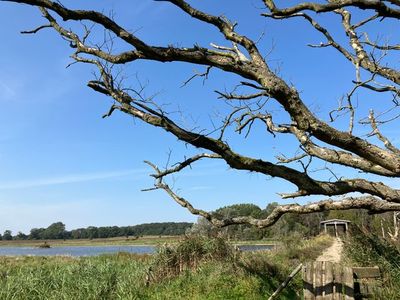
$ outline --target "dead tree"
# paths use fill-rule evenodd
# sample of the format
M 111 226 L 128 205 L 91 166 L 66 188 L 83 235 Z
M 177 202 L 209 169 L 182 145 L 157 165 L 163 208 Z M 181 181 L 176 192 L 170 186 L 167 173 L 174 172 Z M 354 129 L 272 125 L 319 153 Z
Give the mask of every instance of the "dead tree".
M 69 9 L 58 1 L 42 0 L 4 0 L 6 1 L 31 5 L 39 9 L 47 23 L 25 33 L 36 33 L 51 26 L 72 48 L 74 63 L 91 64 L 97 68 L 99 76 L 87 83 L 90 88 L 113 99 L 114 103 L 105 118 L 117 110 L 175 136 L 179 140 L 200 150 L 199 154 L 186 159 L 170 168 L 162 169 L 150 162 L 146 162 L 154 169 L 155 189 L 163 189 L 174 200 L 193 214 L 202 216 L 218 227 L 233 224 L 250 224 L 261 228 L 273 225 L 283 214 L 290 213 L 302 214 L 330 210 L 365 209 L 372 213 L 377 213 L 400 210 L 400 191 L 391 185 L 389 181 L 400 177 L 400 150 L 381 128 L 383 123 L 392 122 L 392 127 L 399 125 L 398 120 L 400 72 L 387 57 L 395 56 L 400 49 L 399 43 L 378 39 L 367 31 L 372 27 L 378 30 L 387 21 L 398 22 L 400 15 L 400 0 L 334 0 L 323 2 L 304 2 L 291 7 L 281 8 L 272 0 L 259 1 L 263 8 L 259 18 L 266 18 L 273 22 L 288 22 L 287 19 L 300 18 L 321 36 L 322 42 L 309 46 L 323 51 L 327 48 L 334 48 L 340 57 L 354 66 L 353 88 L 345 94 L 338 108 L 332 110 L 327 122 L 310 108 L 308 99 L 304 99 L 297 89 L 275 72 L 259 49 L 257 42 L 237 31 L 236 23 L 226 18 L 200 10 L 183 0 L 160 0 L 169 3 L 192 18 L 218 30 L 228 46 L 214 44 L 183 47 L 170 45 L 161 46 L 148 43 L 107 15 L 96 11 Z M 186 199 L 178 195 L 164 180 L 168 175 L 178 172 L 200 160 L 221 159 L 232 169 L 249 171 L 285 180 L 296 186 L 298 190 L 280 194 L 282 198 L 295 198 L 318 194 L 322 200 L 306 205 L 293 204 L 278 206 L 268 217 L 261 219 L 246 216 L 221 219 L 211 213 L 196 208 Z M 187 80 L 185 84 L 197 77 L 205 78 L 215 69 L 234 74 L 240 78 L 236 91 L 216 91 L 216 96 L 225 100 L 232 109 L 223 119 L 219 128 L 193 130 L 184 127 L 162 108 L 157 97 L 148 99 L 138 90 L 127 88 L 117 77 L 114 66 L 131 64 L 141 60 L 199 65 L 206 68 L 205 73 L 196 74 Z M 266 134 L 278 139 L 284 135 L 291 135 L 298 143 L 298 153 L 293 157 L 281 149 L 282 155 L 273 160 L 261 159 L 240 154 L 231 147 L 226 133 L 233 128 L 236 133 L 245 135 L 252 131 L 253 126 L 264 126 Z M 379 111 L 379 104 L 370 108 L 367 115 L 359 116 L 353 99 L 360 89 L 375 94 L 376 102 L 389 101 L 393 106 L 387 111 Z M 337 166 L 346 166 L 356 171 L 353 178 L 341 178 L 334 176 L 332 180 L 327 180 L 310 171 L 310 165 L 322 163 L 333 175 Z M 123 42 L 128 50 L 117 53 L 100 41 L 93 43 L 89 23 L 103 28 L 111 40 Z M 334 15 L 347 40 L 339 39 L 322 23 L 330 15 Z M 268 109 L 271 102 L 278 103 L 289 122 L 285 123 L 276 122 L 276 113 Z M 348 117 L 348 131 L 339 130 L 335 122 L 338 116 Z M 366 136 L 357 133 L 355 124 L 370 127 L 370 134 Z M 70 23 L 82 23 L 85 30 L 81 33 L 71 30 Z

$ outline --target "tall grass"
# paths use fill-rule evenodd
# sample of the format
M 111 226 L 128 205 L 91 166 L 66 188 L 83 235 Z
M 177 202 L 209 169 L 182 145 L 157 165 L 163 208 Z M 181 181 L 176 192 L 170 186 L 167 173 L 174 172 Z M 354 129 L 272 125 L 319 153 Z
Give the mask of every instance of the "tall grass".
M 305 255 L 310 250 L 327 242 L 320 238 L 313 242 L 299 242 L 291 245 L 290 250 L 285 248 L 271 252 L 243 253 L 239 254 L 222 239 L 208 239 L 199 237 L 185 239 L 174 246 L 165 245 L 160 247 L 157 254 L 150 256 L 124 254 L 77 258 L 65 257 L 42 257 L 0 258 L 0 299 L 33 299 L 71 299 L 75 300 L 84 299 L 213 299 L 264 299 L 270 295 L 301 258 L 292 258 L 294 252 L 293 247 Z M 301 288 L 301 280 L 299 279 L 284 291 L 281 299 L 298 299 Z
M 375 291 L 374 299 L 396 300 L 400 299 L 400 251 L 396 246 L 385 240 L 383 240 L 376 236 L 368 232 L 364 232 L 357 228 L 353 228 L 352 233 L 349 238 L 345 242 L 345 254 L 349 263 L 362 267 L 379 266 L 382 276 L 382 280 L 378 285 L 379 288 Z
M 328 247 L 333 243 L 333 239 L 329 236 L 325 235 L 320 235 L 312 239 L 307 240 L 297 235 L 292 235 L 282 240 L 282 245 L 270 251 L 250 253 L 242 253 L 240 261 L 241 267 L 245 269 L 251 274 L 257 274 L 263 281 L 263 293 L 269 295 L 275 290 L 280 283 L 284 281 L 287 277 L 299 263 L 303 263 L 309 261 L 313 261 Z M 301 299 L 303 284 L 301 275 L 299 273 L 285 289 L 281 295 L 281 299 Z
M 144 277 L 147 261 L 128 255 L 117 255 L 115 256 L 105 256 L 75 259 L 56 257 L 47 258 L 25 257 L 19 260 L 2 258 L 0 262 L 0 299 L 115 299 L 141 299 L 140 291 L 144 281 Z
M 192 270 L 196 270 L 199 266 L 205 262 L 221 262 L 234 263 L 235 252 L 234 248 L 221 238 L 208 238 L 201 236 L 189 236 L 191 237 L 186 237 L 178 243 L 170 245 L 166 244 L 159 247 L 153 262 L 153 274 L 156 279 L 180 275 L 183 271 Z

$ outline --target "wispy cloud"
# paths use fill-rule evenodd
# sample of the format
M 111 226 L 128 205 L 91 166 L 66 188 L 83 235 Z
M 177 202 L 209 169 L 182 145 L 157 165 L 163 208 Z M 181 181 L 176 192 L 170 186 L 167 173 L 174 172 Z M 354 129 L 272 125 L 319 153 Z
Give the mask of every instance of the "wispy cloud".
M 111 171 L 91 173 L 79 174 L 73 174 L 47 178 L 33 179 L 21 180 L 6 182 L 0 185 L 0 190 L 11 189 L 19 189 L 36 187 L 56 185 L 65 184 L 85 182 L 92 181 L 108 179 L 124 177 L 137 174 L 143 175 L 149 170 L 143 169 L 132 169 L 128 170 Z
M 156 16 L 168 9 L 168 3 L 164 4 L 162 2 L 156 3 L 151 2 L 153 1 L 143 1 L 141 2 L 135 6 L 135 9 L 129 10 L 128 11 L 129 14 L 137 18 L 141 16 L 149 15 L 150 14 L 152 18 Z
M 12 88 L 2 80 L 0 82 L 0 97 L 7 100 L 13 97 L 16 93 L 14 89 Z

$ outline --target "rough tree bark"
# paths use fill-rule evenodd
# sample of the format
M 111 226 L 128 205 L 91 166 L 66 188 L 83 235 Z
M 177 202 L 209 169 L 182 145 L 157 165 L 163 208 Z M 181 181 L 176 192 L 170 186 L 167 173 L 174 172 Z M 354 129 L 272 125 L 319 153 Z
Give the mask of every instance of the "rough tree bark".
M 399 44 L 381 44 L 371 39 L 367 30 L 373 26 L 379 29 L 383 20 L 399 21 L 400 15 L 400 1 L 350 0 L 337 0 L 324 3 L 305 2 L 286 8 L 279 8 L 273 0 L 259 1 L 263 8 L 260 18 L 283 20 L 293 18 L 301 18 L 326 41 L 309 46 L 315 48 L 333 48 L 355 68 L 355 75 L 352 90 L 347 93 L 339 107 L 329 114 L 331 122 L 327 123 L 310 109 L 298 91 L 275 72 L 264 58 L 255 41 L 237 32 L 235 23 L 222 16 L 216 16 L 197 9 L 184 0 L 164 0 L 198 21 L 214 27 L 231 46 L 221 46 L 210 43 L 209 47 L 196 45 L 191 47 L 157 46 L 149 44 L 103 13 L 87 10 L 76 10 L 67 8 L 58 1 L 42 0 L 3 0 L 37 7 L 46 21 L 44 25 L 25 33 L 36 33 L 51 26 L 74 50 L 72 57 L 75 62 L 94 65 L 98 70 L 98 77 L 86 84 L 92 89 L 114 99 L 115 103 L 104 117 L 110 117 L 114 111 L 120 111 L 175 136 L 181 141 L 205 152 L 184 160 L 171 168 L 162 170 L 151 162 L 146 162 L 154 169 L 155 189 L 163 189 L 174 200 L 193 214 L 202 216 L 219 227 L 235 224 L 250 224 L 261 228 L 271 226 L 285 213 L 297 213 L 301 214 L 328 210 L 365 209 L 372 213 L 400 210 L 400 190 L 390 186 L 386 178 L 400 178 L 400 149 L 380 130 L 380 125 L 389 121 L 396 124 L 398 120 L 400 71 L 383 60 L 387 56 L 396 55 L 400 49 Z M 206 73 L 193 75 L 186 83 L 198 76 L 206 77 L 213 67 L 240 76 L 239 86 L 253 91 L 245 94 L 216 91 L 218 97 L 224 99 L 233 107 L 231 113 L 224 118 L 219 130 L 199 131 L 190 130 L 180 125 L 158 105 L 155 99 L 145 99 L 140 92 L 124 88 L 117 79 L 111 66 L 129 64 L 141 60 L 148 60 L 162 62 L 178 62 L 206 66 Z M 176 193 L 165 181 L 166 176 L 178 172 L 200 160 L 217 159 L 225 161 L 232 169 L 245 170 L 283 179 L 297 186 L 297 191 L 281 194 L 282 198 L 293 198 L 311 195 L 319 195 L 329 197 L 318 202 L 305 205 L 294 204 L 278 206 L 265 220 L 245 216 L 226 219 L 219 219 L 211 213 L 196 208 L 187 200 Z M 292 135 L 298 142 L 299 154 L 294 157 L 279 156 L 275 162 L 246 156 L 236 152 L 229 144 L 225 132 L 234 125 L 238 134 L 250 131 L 255 123 L 264 125 L 267 133 L 275 136 Z M 385 119 L 385 113 L 371 107 L 368 114 L 358 122 L 370 127 L 371 133 L 366 137 L 355 134 L 355 112 L 357 108 L 353 103 L 356 92 L 361 89 L 376 94 L 377 98 L 389 94 L 393 105 L 390 111 L 392 117 Z M 99 25 L 114 38 L 124 42 L 131 49 L 120 53 L 113 53 L 101 43 L 89 42 L 90 30 L 86 26 L 83 34 L 72 31 L 69 26 L 69 22 L 91 22 Z M 309 172 L 309 165 L 315 161 L 327 163 L 331 172 L 335 172 L 335 166 L 345 166 L 359 171 L 359 177 L 344 179 L 324 180 Z M 338 24 L 347 38 L 346 43 L 336 39 L 329 29 L 320 24 L 329 13 L 337 16 Z M 290 124 L 276 124 L 273 113 L 268 111 L 268 101 L 276 101 L 291 120 Z M 344 112 L 349 118 L 348 131 L 343 131 L 335 128 L 335 118 Z M 382 182 L 371 180 L 370 174 L 381 176 Z M 352 18 L 354 13 L 357 17 L 357 23 Z M 297 168 L 298 162 L 303 168 Z

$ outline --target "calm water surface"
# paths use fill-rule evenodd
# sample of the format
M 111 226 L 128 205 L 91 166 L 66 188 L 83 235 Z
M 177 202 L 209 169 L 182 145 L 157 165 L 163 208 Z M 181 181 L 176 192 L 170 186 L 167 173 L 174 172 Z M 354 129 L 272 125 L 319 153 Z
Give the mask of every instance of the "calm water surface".
M 275 248 L 275 245 L 240 245 L 238 246 L 239 250 L 244 251 L 254 251 L 267 250 L 271 250 Z
M 23 247 L 0 247 L 0 256 L 24 256 L 28 255 L 33 256 L 72 256 L 76 257 L 83 256 L 95 256 L 103 254 L 109 254 L 121 252 L 144 254 L 151 254 L 155 252 L 156 248 L 155 246 L 130 246 L 123 245 L 119 246 L 70 246 L 49 248 Z M 241 245 L 237 247 L 243 251 L 249 251 L 270 250 L 275 246 L 267 245 Z

